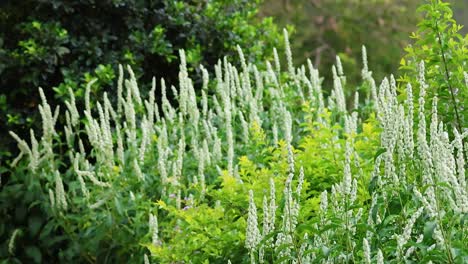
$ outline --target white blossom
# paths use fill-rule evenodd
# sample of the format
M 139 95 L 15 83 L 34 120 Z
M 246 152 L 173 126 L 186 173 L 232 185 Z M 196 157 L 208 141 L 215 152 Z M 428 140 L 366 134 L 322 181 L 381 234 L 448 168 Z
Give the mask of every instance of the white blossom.
M 13 231 L 8 243 L 8 251 L 11 255 L 15 255 L 14 250 L 15 252 L 15 245 L 16 239 L 18 235 L 22 234 L 22 233 L 21 229 L 18 229 L 18 228 Z
M 148 257 L 145 253 L 144 255 L 144 264 L 150 264 L 149 258 Z
M 57 170 L 55 173 L 55 189 L 56 199 L 55 199 L 57 206 L 57 208 L 65 211 L 66 210 L 67 210 L 68 205 L 66 200 L 66 196 L 62 179 L 59 172 Z
M 149 231 L 151 234 L 152 239 L 152 243 L 154 246 L 158 246 L 161 245 L 161 242 L 159 238 L 159 234 L 158 221 L 157 216 L 150 213 L 149 216 Z
M 55 208 L 55 196 L 54 192 L 50 189 L 48 189 L 49 197 L 50 204 L 51 208 Z
M 260 232 L 258 228 L 257 215 L 257 211 L 254 200 L 254 195 L 252 190 L 250 190 L 249 193 L 249 202 L 248 217 L 247 221 L 246 240 L 245 245 L 247 249 L 251 252 L 255 250 L 260 241 Z
M 285 45 L 285 50 L 287 62 L 288 70 L 290 76 L 294 76 L 295 74 L 292 59 L 292 54 L 290 46 L 289 38 L 288 33 L 286 29 L 283 29 L 283 33 Z
M 364 262 L 368 264 L 372 263 L 371 260 L 371 250 L 368 242 L 366 238 L 364 238 L 363 241 L 363 248 L 364 258 Z
M 384 259 L 382 251 L 379 249 L 378 248 L 377 254 L 377 258 L 376 256 L 377 260 L 377 264 L 384 264 Z
M 76 106 L 76 103 L 73 91 L 70 87 L 68 87 L 68 91 L 70 96 L 70 101 L 65 101 L 65 104 L 67 108 L 69 113 L 70 113 L 71 123 L 74 126 L 78 124 L 79 118 L 80 114 L 79 116 L 78 110 Z
M 399 250 L 403 250 L 403 248 L 409 240 L 410 239 L 413 227 L 417 219 L 419 218 L 423 211 L 424 207 L 420 207 L 415 213 L 413 213 L 411 217 L 406 224 L 401 235 L 398 236 L 397 241 L 397 245 L 399 249 Z

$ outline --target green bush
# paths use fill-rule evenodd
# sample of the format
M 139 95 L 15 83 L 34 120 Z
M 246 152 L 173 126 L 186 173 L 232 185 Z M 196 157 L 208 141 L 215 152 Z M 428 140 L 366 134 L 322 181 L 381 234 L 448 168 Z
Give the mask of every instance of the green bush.
M 450 128 L 448 130 L 450 134 L 455 128 L 460 132 L 467 127 L 468 117 L 468 112 L 466 108 L 468 104 L 468 89 L 466 88 L 468 84 L 468 66 L 466 62 L 468 58 L 468 35 L 462 36 L 459 32 L 463 26 L 457 24 L 453 18 L 453 14 L 448 3 L 445 3 L 439 0 L 433 0 L 419 8 L 419 11 L 424 14 L 425 19 L 419 23 L 418 30 L 411 36 L 416 42 L 412 45 L 408 46 L 405 50 L 407 53 L 401 61 L 401 65 L 400 69 L 402 73 L 400 80 L 404 83 L 413 82 L 418 78 L 418 64 L 423 60 L 426 68 L 427 89 L 426 93 L 430 103 L 425 107 L 430 114 L 432 98 L 436 95 L 440 101 L 438 105 L 438 110 L 444 123 Z M 419 91 L 416 86 L 415 92 Z
M 21 137 L 29 137 L 29 129 L 33 128 L 37 136 L 42 136 L 38 107 L 40 102 L 36 89 L 42 86 L 51 106 L 61 105 L 73 95 L 78 107 L 84 107 L 84 97 L 87 84 L 96 79 L 91 87 L 90 97 L 99 98 L 107 91 L 109 101 L 117 103 L 116 92 L 111 90 L 119 73 L 117 66 L 120 63 L 130 65 L 139 79 L 142 92 L 148 93 L 152 77 L 165 78 L 168 87 L 177 86 L 178 74 L 177 50 L 186 49 L 188 70 L 199 88 L 202 79 L 199 65 L 207 65 L 209 71 L 219 57 L 236 53 L 236 45 L 242 45 L 249 51 L 247 60 L 253 61 L 271 56 L 273 46 L 281 47 L 281 36 L 270 18 L 260 19 L 256 16 L 258 3 L 251 1 L 225 1 L 195 2 L 162 0 L 158 1 L 39 1 L 30 0 L 26 1 L 3 1 L 0 5 L 0 120 L 0 161 L 1 195 L 0 210 L 3 220 L 0 227 L 0 236 L 2 241 L 1 256 L 9 256 L 7 242 L 12 230 L 24 230 L 16 235 L 22 242 L 23 253 L 20 258 L 24 261 L 36 260 L 40 258 L 55 261 L 73 260 L 79 253 L 83 259 L 89 258 L 87 253 L 76 251 L 79 245 L 65 238 L 70 231 L 60 227 L 53 221 L 49 222 L 51 216 L 40 201 L 47 190 L 41 189 L 34 177 L 24 177 L 25 171 L 11 168 L 10 164 L 18 151 L 7 131 L 13 130 Z M 65 127 L 66 117 L 60 114 L 57 121 L 57 127 Z M 174 102 L 172 89 L 168 89 L 168 99 Z M 57 136 L 65 141 L 65 132 L 58 131 Z M 89 149 L 88 142 L 84 141 L 84 148 Z M 154 102 L 161 103 L 158 96 Z M 93 99 L 92 108 L 97 107 Z
M 304 198 L 316 200 L 320 193 L 338 181 L 342 172 L 341 161 L 344 157 L 345 135 L 353 140 L 356 150 L 363 156 L 354 158 L 362 171 L 370 178 L 371 160 L 379 142 L 371 120 L 363 129 L 358 124 L 358 114 L 347 115 L 342 86 L 337 82 L 334 89 L 336 96 L 328 103 L 324 102 L 317 70 L 310 66 L 309 73 L 292 71 L 292 61 L 288 59 L 289 72 L 281 73 L 277 61 L 274 70 L 268 61 L 264 71 L 247 61 L 239 48 L 241 69 L 237 70 L 227 59 L 216 65 L 214 81 L 209 81 L 208 72 L 204 69 L 201 97 L 196 97 L 194 82 L 189 78 L 185 53 L 181 50 L 180 86 L 176 95 L 178 108 L 172 107 L 166 95 L 165 81 L 161 80 L 162 102 L 160 111 L 155 99 L 156 84 L 155 79 L 147 100 L 143 99 L 133 71 L 129 68 L 129 78 L 124 81 L 121 74 L 118 79 L 116 104 L 112 104 L 106 94 L 101 102 L 93 102 L 90 98 L 92 82 L 88 84 L 85 94 L 85 111 L 78 110 L 72 90 L 66 103 L 66 125 L 62 133 L 56 126 L 59 110 L 52 110 L 42 90 L 40 110 L 43 121 L 43 131 L 39 141 L 31 133 L 31 146 L 12 133 L 19 144 L 22 155 L 29 157 L 27 164 L 17 159 L 13 163 L 29 171 L 38 206 L 46 212 L 48 228 L 43 231 L 60 230 L 67 238 L 51 245 L 55 233 L 40 233 L 39 236 L 49 240 L 36 243 L 38 250 L 47 243 L 48 248 L 62 247 L 65 253 L 58 256 L 59 260 L 98 262 L 111 262 L 125 259 L 134 262 L 142 258 L 148 247 L 158 261 L 170 262 L 183 260 L 221 262 L 227 259 L 243 263 L 247 254 L 244 242 L 246 225 L 247 193 L 250 189 L 261 192 L 268 191 L 270 179 L 274 179 L 275 185 L 282 190 L 289 171 L 288 162 L 295 155 L 304 168 Z M 17 247 L 8 253 L 20 259 L 29 256 Z M 309 160 L 320 152 L 323 161 Z M 338 82 L 344 77 L 341 72 L 334 78 Z M 208 86 L 216 87 L 213 94 L 208 93 Z M 8 241 L 23 242 L 21 236 Z M 317 204 L 310 204 L 310 210 L 317 210 Z M 330 180 L 323 180 L 326 174 L 333 176 Z M 338 149 L 328 153 L 330 145 Z M 280 202 L 284 197 L 278 192 L 277 198 Z M 304 219 L 312 217 L 313 213 L 303 215 Z M 163 231 L 158 233 L 157 224 Z M 286 57 L 291 58 L 289 49 Z
M 186 52 L 180 51 L 179 86 L 168 89 L 164 80 L 154 81 L 148 94 L 139 88 L 136 75 L 129 66 L 125 73 L 120 66 L 114 103 L 106 92 L 98 102 L 90 97 L 95 79 L 88 83 L 83 94 L 84 107 L 77 105 L 74 93 L 70 90 L 63 114 L 50 106 L 42 89 L 40 111 L 43 126 L 40 138 L 32 132 L 27 142 L 10 131 L 21 152 L 13 162 L 14 176 L 2 190 L 2 210 L 7 211 L 8 222 L 2 224 L 0 255 L 4 262 L 41 262 L 45 260 L 98 263 L 120 262 L 191 263 L 464 263 L 468 261 L 466 216 L 468 212 L 468 185 L 465 167 L 467 162 L 462 143 L 468 135 L 465 128 L 450 134 L 439 115 L 437 97 L 428 99 L 425 92 L 430 90 L 424 61 L 413 65 L 412 72 L 417 66 L 417 78 L 399 84 L 392 75 L 377 87 L 367 64 L 367 53 L 363 47 L 362 86 L 368 87 L 367 93 L 356 93 L 350 105 L 344 92 L 348 87 L 339 56 L 332 70 L 332 86 L 328 97 L 324 97 L 321 77 L 309 60 L 306 66 L 294 67 L 286 30 L 284 31 L 286 66 L 283 71 L 277 54 L 260 66 L 248 60 L 238 46 L 238 68 L 226 57 L 214 66 L 214 76 L 201 66 L 202 80 L 199 84 L 191 78 Z M 17 201 L 22 194 L 35 201 L 31 207 L 9 213 L 7 199 Z M 37 208 L 44 214 L 38 221 L 26 216 L 29 210 Z M 170 89 L 176 94 L 173 103 L 167 97 Z M 56 126 L 61 116 L 65 121 L 65 127 Z M 16 227 L 12 220 L 21 219 L 23 225 Z M 17 192 L 24 186 L 28 186 L 28 193 Z M 428 102 L 432 113 L 426 113 Z M 405 85 L 404 93 L 397 85 Z

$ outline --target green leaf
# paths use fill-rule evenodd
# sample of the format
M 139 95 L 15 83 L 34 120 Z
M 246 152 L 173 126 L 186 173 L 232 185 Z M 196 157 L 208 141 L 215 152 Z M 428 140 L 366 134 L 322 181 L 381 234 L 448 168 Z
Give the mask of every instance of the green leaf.
M 25 250 L 26 255 L 33 259 L 35 263 L 41 263 L 42 257 L 41 251 L 40 251 L 38 247 L 34 246 L 27 246 Z
M 379 148 L 375 155 L 374 156 L 374 163 L 378 157 L 382 154 L 386 152 L 388 150 L 385 148 Z
M 36 235 L 39 231 L 42 225 L 43 221 L 43 220 L 41 217 L 37 216 L 31 216 L 30 218 L 29 216 L 28 222 L 29 232 L 30 232 L 32 236 L 36 236 Z
M 123 216 L 124 215 L 122 207 L 118 197 L 114 197 L 114 200 L 115 206 L 119 215 Z
M 329 255 L 330 251 L 331 250 L 327 247 L 326 246 L 322 246 L 321 249 L 322 252 L 325 257 Z
M 432 238 L 432 236 L 436 227 L 437 227 L 437 222 L 435 221 L 429 221 L 425 223 L 424 230 L 424 237 L 427 238 Z
M 51 221 L 53 220 L 47 222 L 47 223 L 41 231 L 39 238 L 39 239 L 44 241 L 45 240 L 49 237 L 52 232 L 52 231 L 55 227 L 55 221 Z
M 70 50 L 66 47 L 60 46 L 62 47 L 58 47 L 57 52 L 58 55 L 61 56 L 65 55 L 66 54 L 70 53 Z

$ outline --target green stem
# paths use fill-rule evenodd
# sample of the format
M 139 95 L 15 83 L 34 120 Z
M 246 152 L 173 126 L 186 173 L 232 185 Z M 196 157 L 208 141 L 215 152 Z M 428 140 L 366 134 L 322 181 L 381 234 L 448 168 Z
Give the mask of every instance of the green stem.
M 435 29 L 438 39 L 438 43 L 440 47 L 441 56 L 442 58 L 442 62 L 444 67 L 445 79 L 450 92 L 452 102 L 454 107 L 456 122 L 456 126 L 459 132 L 462 133 L 461 120 L 458 110 L 458 108 L 454 93 L 453 88 L 450 81 L 450 76 L 448 68 L 448 66 L 442 42 L 442 38 L 439 30 L 438 23 L 436 20 L 435 25 Z M 462 151 L 463 155 L 465 155 L 464 144 L 464 138 L 462 138 Z

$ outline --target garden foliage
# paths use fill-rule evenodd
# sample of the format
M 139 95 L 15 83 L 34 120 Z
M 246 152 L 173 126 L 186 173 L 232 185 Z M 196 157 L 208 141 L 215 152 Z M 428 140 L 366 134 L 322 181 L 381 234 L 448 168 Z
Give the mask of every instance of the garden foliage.
M 31 220 L 28 228 L 4 227 L 2 236 L 8 237 L 0 249 L 0 257 L 7 263 L 38 262 L 48 260 L 93 263 L 127 262 L 136 263 L 466 263 L 468 259 L 467 240 L 468 191 L 466 173 L 466 145 L 467 129 L 445 124 L 439 113 L 439 104 L 449 104 L 450 100 L 429 92 L 434 86 L 429 65 L 422 59 L 411 67 L 417 76 L 399 84 L 391 75 L 377 85 L 368 67 L 366 49 L 362 48 L 362 86 L 368 87 L 367 93 L 354 93 L 351 105 L 345 95 L 349 86 L 339 56 L 332 69 L 332 86 L 330 96 L 324 95 L 323 79 L 310 61 L 304 66 L 294 67 L 287 34 L 284 30 L 286 64 L 282 64 L 276 51 L 273 61 L 266 61 L 262 67 L 249 61 L 238 46 L 238 68 L 226 56 L 216 63 L 213 75 L 201 66 L 202 81 L 199 85 L 190 77 L 185 50 L 179 52 L 179 77 L 177 87 L 167 85 L 164 79 L 153 78 L 151 90 L 147 93 L 142 90 L 131 67 L 119 67 L 115 102 L 106 92 L 100 100 L 91 100 L 94 79 L 87 84 L 84 93 L 84 108 L 78 107 L 72 89 L 62 109 L 51 107 L 42 89 L 39 110 L 42 120 L 41 137 L 32 129 L 28 141 L 11 132 L 21 152 L 12 164 L 15 168 L 11 181 L 2 193 L 2 200 L 14 195 L 18 185 L 25 184 L 34 203 L 31 209 L 40 209 L 44 218 Z M 66 120 L 63 128 L 56 125 L 60 116 Z M 175 102 L 168 100 L 168 91 L 174 92 Z M 37 243 L 28 242 L 28 237 L 36 238 Z
M 19 169 L 12 169 L 10 164 L 19 152 L 13 138 L 7 133 L 10 129 L 22 137 L 29 137 L 29 129 L 33 128 L 39 138 L 42 134 L 38 106 L 40 99 L 37 88 L 42 87 L 51 106 L 64 105 L 65 100 L 70 100 L 69 91 L 71 87 L 78 108 L 84 108 L 84 94 L 87 84 L 94 79 L 98 80 L 91 85 L 90 98 L 100 98 L 107 90 L 109 102 L 117 102 L 116 92 L 111 90 L 117 81 L 119 63 L 131 66 L 140 82 L 142 93 L 147 93 L 151 87 L 151 77 L 164 77 L 169 88 L 178 83 L 178 49 L 185 49 L 187 56 L 187 67 L 197 87 L 201 87 L 201 72 L 198 65 L 206 65 L 208 71 L 213 72 L 213 67 L 220 56 L 237 53 L 236 44 L 242 45 L 248 52 L 247 60 L 255 61 L 272 55 L 273 46 L 281 47 L 281 33 L 272 22 L 271 18 L 260 19 L 256 16 L 258 3 L 254 1 L 149 1 L 104 0 L 96 1 L 27 0 L 23 1 L 0 1 L 0 169 L 1 184 L 0 215 L 0 239 L 2 247 L 7 245 L 11 229 L 33 230 L 17 234 L 31 247 L 26 250 L 27 256 L 42 254 L 42 259 L 52 259 L 67 252 L 62 231 L 49 228 L 39 237 L 39 232 L 45 225 L 49 216 L 37 202 L 41 197 L 33 178 L 23 176 L 24 172 Z M 66 124 L 65 115 L 60 115 L 56 123 L 59 130 Z M 167 98 L 174 103 L 172 89 L 168 89 Z M 54 240 L 46 234 L 59 234 Z M 161 101 L 158 95 L 154 100 L 160 105 Z M 64 141 L 64 132 L 58 133 Z M 41 241 L 56 243 L 52 246 Z M 1 255 L 6 256 L 6 246 Z
M 468 35 L 462 36 L 459 32 L 462 28 L 453 18 L 453 13 L 448 4 L 440 1 L 431 1 L 431 3 L 421 6 L 418 11 L 425 13 L 425 19 L 419 23 L 417 32 L 413 33 L 411 37 L 415 39 L 415 43 L 409 46 L 405 49 L 407 53 L 401 61 L 401 65 L 400 69 L 403 74 L 400 79 L 403 83 L 414 82 L 418 75 L 417 66 L 420 61 L 424 61 L 426 65 L 426 77 L 428 83 L 427 94 L 429 100 L 436 96 L 444 103 L 437 105 L 442 119 L 449 127 L 451 132 L 454 127 L 459 131 L 467 127 L 468 117 L 467 104 L 468 106 L 468 77 L 466 74 L 468 54 Z M 427 113 L 431 112 L 430 102 L 426 109 Z
M 61 0 L 36 0 L 14 1 L 9 0 L 0 2 L 0 98 L 0 137 L 4 138 L 0 144 L 0 158 L 16 154 L 13 143 L 8 135 L 8 130 L 14 130 L 23 136 L 27 135 L 30 128 L 40 128 L 40 118 L 36 108 L 40 102 L 37 92 L 37 87 L 42 87 L 52 105 L 62 104 L 68 96 L 68 87 L 72 88 L 78 105 L 82 106 L 85 87 L 94 77 L 99 80 L 93 84 L 92 95 L 99 97 L 115 83 L 118 73 L 117 64 L 129 64 L 142 82 L 142 89 L 146 92 L 153 76 L 165 78 L 167 83 L 172 85 L 177 83 L 178 64 L 177 59 L 179 49 L 184 49 L 187 54 L 188 69 L 193 75 L 195 82 L 201 82 L 201 76 L 198 65 L 213 66 L 220 56 L 236 54 L 236 45 L 244 46 L 249 60 L 259 60 L 272 55 L 272 48 L 281 44 L 281 33 L 269 18 L 258 19 L 257 15 L 258 1 L 229 0 L 205 1 L 176 1 L 160 0 L 154 1 L 108 0 L 65 1 Z M 107 94 L 113 103 L 116 99 L 113 93 Z M 167 95 L 172 100 L 172 91 Z M 59 119 L 59 124 L 64 124 L 64 120 Z

